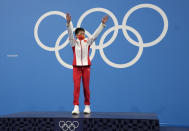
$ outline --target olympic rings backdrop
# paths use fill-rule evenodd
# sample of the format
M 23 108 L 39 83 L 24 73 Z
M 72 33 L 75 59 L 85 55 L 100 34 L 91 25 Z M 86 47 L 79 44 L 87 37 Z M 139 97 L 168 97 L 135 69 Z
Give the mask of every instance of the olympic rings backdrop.
M 189 109 L 188 98 L 189 86 L 188 77 L 189 71 L 188 50 L 189 48 L 187 36 L 189 27 L 188 24 L 189 20 L 187 16 L 189 0 L 180 0 L 119 0 L 115 1 L 103 0 L 92 0 L 94 1 L 84 0 L 77 1 L 71 0 L 35 0 L 29 1 L 19 0 L 15 1 L 7 0 L 0 0 L 0 16 L 1 14 L 0 26 L 0 115 L 11 113 L 29 111 L 72 111 L 73 107 L 73 88 L 72 65 L 73 55 L 71 46 L 69 44 L 66 26 L 65 14 L 69 12 L 72 18 L 72 24 L 74 30 L 77 27 L 83 27 L 86 31 L 86 37 L 90 37 L 93 33 L 100 23 L 103 16 L 108 14 L 109 18 L 105 28 L 91 47 L 90 58 L 92 62 L 91 71 L 90 87 L 91 95 L 91 107 L 93 112 L 152 112 L 157 113 L 161 125 L 170 125 L 189 126 Z M 81 85 L 80 98 L 81 112 L 84 102 L 82 84 Z M 60 126 L 65 126 L 63 122 Z

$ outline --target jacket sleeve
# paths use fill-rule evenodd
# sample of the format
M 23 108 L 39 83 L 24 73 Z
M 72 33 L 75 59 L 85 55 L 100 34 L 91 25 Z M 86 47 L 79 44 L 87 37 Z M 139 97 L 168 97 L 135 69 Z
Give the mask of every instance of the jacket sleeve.
M 75 46 L 76 45 L 76 41 L 73 35 L 72 29 L 72 25 L 69 23 L 68 25 L 66 22 L 66 26 L 68 31 L 68 35 L 71 47 Z
M 91 37 L 87 39 L 89 40 L 86 42 L 90 45 L 92 45 L 93 41 L 94 42 L 98 36 L 102 31 L 106 25 L 102 23 L 101 23 Z

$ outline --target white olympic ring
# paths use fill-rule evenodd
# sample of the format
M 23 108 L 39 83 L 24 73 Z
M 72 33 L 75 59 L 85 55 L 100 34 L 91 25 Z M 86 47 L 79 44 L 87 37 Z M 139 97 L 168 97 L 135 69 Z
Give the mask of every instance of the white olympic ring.
M 77 121 L 72 121 L 74 122 L 68 121 L 64 122 L 66 121 L 60 121 L 59 123 L 59 127 L 64 131 L 75 131 L 75 129 L 79 127 L 79 122 Z
M 88 10 L 84 13 L 82 15 L 78 21 L 77 26 L 78 27 L 80 27 L 82 22 L 85 17 L 91 13 L 99 11 L 100 12 L 104 12 L 108 14 L 112 19 L 116 27 L 117 25 L 118 27 L 118 23 L 117 19 L 114 14 L 110 11 L 106 9 L 102 8 L 93 8 L 89 10 Z M 115 39 L 118 33 L 118 29 L 116 28 L 115 27 L 114 33 L 112 37 L 107 43 L 103 44 L 103 47 L 95 46 L 96 49 L 103 48 L 104 48 L 110 45 Z
M 78 21 L 77 26 L 78 27 L 80 27 L 82 22 L 86 16 L 90 14 L 91 13 L 99 11 L 99 12 L 103 12 L 107 14 L 112 18 L 114 25 L 114 26 L 110 28 L 104 33 L 100 39 L 99 45 L 97 46 L 94 41 L 92 47 L 91 45 L 92 51 L 90 55 L 90 60 L 92 60 L 95 54 L 97 48 L 100 52 L 100 54 L 103 60 L 109 65 L 116 68 L 125 68 L 131 66 L 137 62 L 141 56 L 143 51 L 143 47 L 148 47 L 153 46 L 160 42 L 165 36 L 167 32 L 168 28 L 168 20 L 166 15 L 162 9 L 152 4 L 141 4 L 136 6 L 135 6 L 128 11 L 125 15 L 122 22 L 122 25 L 118 25 L 118 23 L 117 19 L 114 14 L 110 11 L 106 9 L 102 8 L 94 8 L 90 9 L 83 13 Z M 155 40 L 151 42 L 147 43 L 143 43 L 143 41 L 141 35 L 133 28 L 127 25 L 127 21 L 130 15 L 135 11 L 142 8 L 150 8 L 155 10 L 156 11 L 162 16 L 164 24 L 163 30 L 159 37 Z M 117 37 L 119 28 L 123 30 L 122 31 L 126 39 L 132 44 L 139 47 L 139 49 L 137 55 L 130 61 L 124 64 L 118 64 L 114 63 L 107 58 L 104 53 L 103 48 L 107 47 L 112 44 L 116 37 Z M 68 33 L 67 30 L 62 33 L 58 38 L 56 42 L 55 47 L 49 47 L 44 45 L 40 40 L 38 36 L 38 28 L 42 20 L 51 15 L 58 15 L 64 18 L 66 17 L 65 13 L 58 11 L 51 11 L 42 15 L 38 20 L 35 26 L 34 31 L 34 36 L 37 43 L 40 47 L 48 51 L 55 51 L 55 54 L 57 59 L 61 65 L 67 68 L 72 69 L 73 69 L 73 65 L 68 64 L 62 60 L 59 54 L 59 50 L 62 49 L 68 45 L 69 41 L 68 39 L 62 44 L 60 46 L 60 42 L 64 36 Z M 130 38 L 130 37 L 127 32 L 127 30 L 131 31 L 137 38 L 139 42 L 137 42 Z M 113 31 L 115 31 L 114 32 L 111 38 L 107 42 L 103 44 L 104 40 L 108 34 Z M 86 35 L 90 37 L 92 35 L 87 31 L 86 30 Z M 73 27 L 73 25 L 71 22 L 71 26 Z
M 122 25 L 126 25 L 128 19 L 131 14 L 135 11 L 142 8 L 151 8 L 157 11 L 162 17 L 164 22 L 164 26 L 163 31 L 159 37 L 155 40 L 151 42 L 147 43 L 144 43 L 143 46 L 145 47 L 149 47 L 154 45 L 160 42 L 165 36 L 167 32 L 168 28 L 168 20 L 166 15 L 162 9 L 154 5 L 150 4 L 141 4 L 139 5 L 138 5 L 130 9 L 125 15 L 123 20 Z M 122 29 L 124 35 L 127 40 L 132 44 L 136 46 L 138 46 L 137 42 L 136 42 L 130 38 L 130 37 L 126 31 L 127 30 L 124 30 Z
M 134 34 L 135 34 L 139 42 L 139 49 L 137 54 L 136 57 L 129 62 L 124 64 L 116 64 L 112 62 L 108 59 L 107 58 L 104 53 L 103 48 L 100 48 L 100 53 L 102 57 L 105 62 L 113 67 L 120 68 L 125 68 L 130 66 L 137 62 L 141 55 L 142 55 L 143 49 L 143 42 L 142 38 L 138 32 L 133 28 L 128 26 L 119 25 L 118 27 L 114 26 L 115 27 L 112 27 L 105 32 L 100 40 L 100 45 L 102 45 L 106 36 L 113 30 L 116 28 L 118 29 L 123 28 L 129 30 Z

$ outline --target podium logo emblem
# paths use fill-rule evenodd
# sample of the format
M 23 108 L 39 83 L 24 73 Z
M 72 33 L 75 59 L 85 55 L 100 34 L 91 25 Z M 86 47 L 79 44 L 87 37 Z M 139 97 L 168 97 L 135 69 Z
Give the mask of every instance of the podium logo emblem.
M 60 121 L 59 123 L 59 127 L 64 131 L 75 131 L 75 129 L 79 127 L 79 122 L 77 121 L 72 121 L 74 122 L 70 121 Z

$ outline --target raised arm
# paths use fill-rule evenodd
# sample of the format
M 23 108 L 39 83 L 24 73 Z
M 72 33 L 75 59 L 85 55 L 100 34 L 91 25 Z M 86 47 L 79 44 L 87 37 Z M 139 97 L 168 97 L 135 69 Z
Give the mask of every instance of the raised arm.
M 68 31 L 68 35 L 70 43 L 70 44 L 73 48 L 74 45 L 75 47 L 76 41 L 73 34 L 72 27 L 71 22 L 70 24 L 71 20 L 71 17 L 69 13 L 67 13 L 66 16 L 66 22 L 67 20 L 66 26 Z
M 88 40 L 88 44 L 91 45 L 92 45 L 92 44 L 96 39 L 98 36 L 102 31 L 106 25 L 105 25 L 108 19 L 108 16 L 104 16 L 102 19 L 102 22 L 101 23 L 93 34 Z

